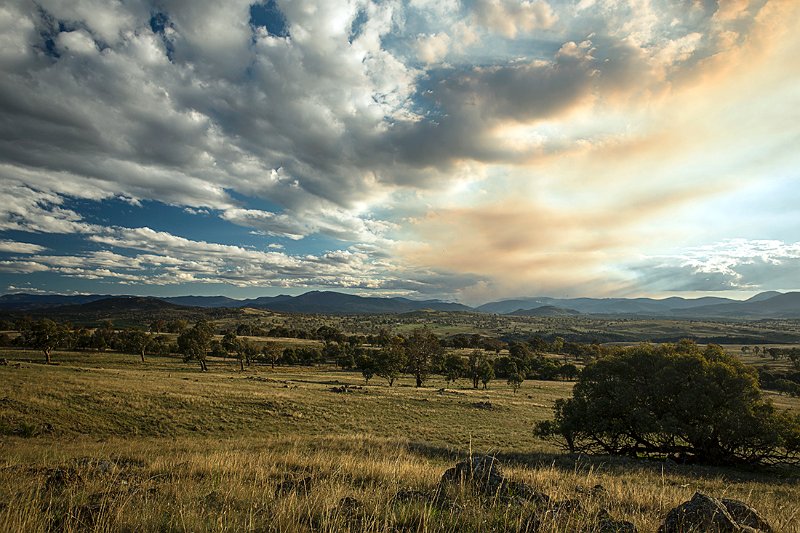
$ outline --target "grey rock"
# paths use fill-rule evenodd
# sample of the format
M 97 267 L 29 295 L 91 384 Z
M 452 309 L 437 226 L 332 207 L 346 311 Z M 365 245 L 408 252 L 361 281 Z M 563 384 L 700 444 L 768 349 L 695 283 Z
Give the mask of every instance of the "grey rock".
M 766 533 L 772 533 L 773 529 L 765 519 L 759 515 L 757 511 L 742 501 L 722 498 L 721 502 L 725 507 L 735 521 L 741 526 L 745 526 Z
M 473 457 L 471 460 L 466 460 L 458 462 L 455 466 L 445 471 L 441 479 L 442 483 L 463 483 L 468 482 L 474 484 L 480 488 L 486 490 L 494 490 L 504 483 L 505 479 L 498 461 L 495 457 L 487 455 Z
M 724 504 L 720 500 L 696 491 L 692 499 L 679 505 L 670 511 L 659 528 L 658 533 L 685 533 L 690 531 L 722 533 L 738 533 L 744 531 L 731 515 Z
M 493 455 L 474 456 L 471 460 L 460 461 L 453 467 L 445 471 L 441 478 L 439 488 L 437 492 L 439 500 L 444 495 L 446 484 L 468 484 L 482 494 L 489 497 L 495 497 L 506 503 L 523 503 L 527 501 L 546 503 L 550 501 L 549 496 L 536 490 L 531 486 L 525 483 L 511 480 L 505 477 L 498 461 Z

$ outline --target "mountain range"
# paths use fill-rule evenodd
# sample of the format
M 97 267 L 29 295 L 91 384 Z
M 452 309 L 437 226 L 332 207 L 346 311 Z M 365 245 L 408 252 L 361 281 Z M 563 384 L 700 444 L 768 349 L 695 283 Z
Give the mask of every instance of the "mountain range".
M 99 295 L 43 295 L 18 293 L 0 296 L 0 311 L 22 312 L 69 307 L 70 311 L 131 308 L 137 310 L 147 309 L 149 305 L 153 310 L 183 307 L 206 308 L 254 308 L 286 313 L 349 314 L 391 314 L 427 310 L 451 312 L 470 312 L 547 317 L 591 315 L 615 315 L 683 318 L 800 318 L 800 292 L 781 293 L 772 291 L 759 294 L 745 301 L 714 297 L 690 299 L 673 297 L 663 299 L 641 298 L 581 298 L 561 299 L 546 297 L 520 298 L 490 302 L 474 308 L 462 304 L 437 300 L 415 300 L 399 297 L 366 297 L 329 291 L 312 291 L 296 296 L 283 295 L 241 300 L 220 296 L 142 297 Z

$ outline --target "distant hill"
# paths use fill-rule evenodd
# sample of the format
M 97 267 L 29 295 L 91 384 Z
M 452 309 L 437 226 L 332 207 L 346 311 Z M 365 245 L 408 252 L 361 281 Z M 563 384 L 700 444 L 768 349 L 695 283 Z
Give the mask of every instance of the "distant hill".
M 547 317 L 570 316 L 580 315 L 581 313 L 573 309 L 562 308 L 550 305 L 546 305 L 544 306 L 538 307 L 531 309 L 519 309 L 513 312 L 506 314 L 516 316 L 528 316 Z
M 373 297 L 365 297 L 329 291 L 312 291 L 298 296 L 287 296 L 269 297 L 246 301 L 246 306 L 267 309 L 278 312 L 328 314 L 395 314 L 427 309 L 439 311 L 473 311 L 472 308 L 459 304 L 433 300 L 419 301 L 396 297 L 391 298 Z
M 550 306 L 574 310 L 584 314 L 668 316 L 672 315 L 674 309 L 686 309 L 711 305 L 737 302 L 726 298 L 708 297 L 693 299 L 687 299 L 679 297 L 672 297 L 663 299 L 641 298 L 584 298 L 560 299 L 545 297 L 514 299 L 488 303 L 477 307 L 478 311 L 496 314 L 505 314 L 514 313 L 518 310 L 528 310 L 544 306 Z
M 75 296 L 14 294 L 0 297 L 0 310 L 15 311 L 30 311 L 40 309 L 50 309 L 67 306 L 71 308 L 64 311 L 74 312 L 80 310 L 76 307 L 93 302 L 101 302 L 97 308 L 83 308 L 95 311 L 101 308 L 120 310 L 124 308 L 138 306 L 138 311 L 149 305 L 153 311 L 165 309 L 169 305 L 212 309 L 217 308 L 239 308 L 248 307 L 288 313 L 329 314 L 392 314 L 409 312 L 426 309 L 453 312 L 474 311 L 469 307 L 461 304 L 434 300 L 420 301 L 397 297 L 388 298 L 380 297 L 366 297 L 329 291 L 311 291 L 298 296 L 283 295 L 240 300 L 219 296 L 144 297 L 96 295 Z
M 435 300 L 422 301 L 399 297 L 366 297 L 330 291 L 311 291 L 298 296 L 282 295 L 239 300 L 223 296 L 142 297 L 98 295 L 48 295 L 12 294 L 0 296 L 0 311 L 17 314 L 47 310 L 51 314 L 71 316 L 87 313 L 95 316 L 101 313 L 163 313 L 170 310 L 174 313 L 192 311 L 192 316 L 200 316 L 202 310 L 233 312 L 237 309 L 247 307 L 283 313 L 328 314 L 397 314 L 428 310 L 440 312 L 477 312 L 526 316 L 614 315 L 685 318 L 732 318 L 739 319 L 784 318 L 800 318 L 800 293 L 764 292 L 744 301 L 713 297 L 691 299 L 676 297 L 662 299 L 642 298 L 583 298 L 561 299 L 546 297 L 520 298 L 492 302 L 473 308 L 457 303 Z
M 6 311 L 12 318 L 24 313 L 33 317 L 46 317 L 75 324 L 92 326 L 106 320 L 111 320 L 115 326 L 121 327 L 146 325 L 156 318 L 166 320 L 184 319 L 191 322 L 201 319 L 210 320 L 238 316 L 242 312 L 237 309 L 192 307 L 182 306 L 151 297 L 125 296 L 112 296 L 85 303 L 20 311 Z
M 160 300 L 171 303 L 183 306 L 212 308 L 219 307 L 243 307 L 243 301 L 223 296 L 180 296 L 176 297 L 161 297 Z
M 791 292 L 789 293 L 762 293 L 746 301 L 698 307 L 677 312 L 680 316 L 733 318 L 800 318 L 800 292 Z
M 85 312 L 89 313 L 101 311 L 104 312 L 139 312 L 143 311 L 154 312 L 160 312 L 165 310 L 186 308 L 185 307 L 156 298 L 152 297 L 122 296 L 116 296 L 97 300 L 82 304 L 63 306 L 51 309 L 50 311 L 60 313 Z
M 774 297 L 783 294 L 777 291 L 766 291 L 768 292 L 763 292 L 755 295 L 748 299 L 747 302 L 755 302 L 764 301 Z
M 73 305 L 86 303 L 111 297 L 108 295 L 45 295 L 20 293 L 0 295 L 0 310 L 18 310 L 20 311 L 69 305 Z

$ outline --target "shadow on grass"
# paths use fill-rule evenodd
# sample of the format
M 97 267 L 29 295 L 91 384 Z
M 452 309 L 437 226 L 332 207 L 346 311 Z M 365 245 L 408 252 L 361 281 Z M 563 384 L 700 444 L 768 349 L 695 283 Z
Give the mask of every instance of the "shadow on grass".
M 567 473 L 583 473 L 591 470 L 607 472 L 616 475 L 636 473 L 663 474 L 679 475 L 697 479 L 721 478 L 730 482 L 760 481 L 773 483 L 779 480 L 788 485 L 800 485 L 800 469 L 787 466 L 763 467 L 693 465 L 679 464 L 673 461 L 642 458 L 638 459 L 618 456 L 595 456 L 579 454 L 544 452 L 488 452 L 502 463 L 509 463 L 531 468 L 552 468 Z M 411 442 L 408 446 L 409 451 L 424 458 L 454 462 L 469 456 L 469 450 L 461 450 L 420 442 Z M 473 450 L 473 454 L 486 453 L 479 450 Z

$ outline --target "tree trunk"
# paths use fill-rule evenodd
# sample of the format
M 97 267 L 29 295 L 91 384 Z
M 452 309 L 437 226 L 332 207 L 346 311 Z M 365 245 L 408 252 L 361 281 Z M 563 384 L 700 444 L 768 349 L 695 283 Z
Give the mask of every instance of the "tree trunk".
M 275 367 L 275 357 L 273 356 L 271 360 L 271 368 L 274 369 Z
M 46 364 L 50 364 L 51 362 L 51 352 L 48 348 L 47 350 L 43 350 L 46 360 Z
M 476 375 L 474 378 L 473 376 L 473 387 L 474 389 L 478 389 L 479 383 L 479 379 Z
M 201 371 L 207 371 L 207 366 L 205 361 L 201 359 L 200 361 Z
M 140 354 L 141 358 L 141 362 L 144 363 L 145 361 L 145 350 L 142 350 Z
M 418 388 L 422 386 L 423 382 L 423 381 L 420 375 L 418 374 L 414 377 L 416 377 L 416 387 Z
M 240 371 L 244 371 L 244 366 L 243 359 L 240 358 L 239 360 L 240 364 Z

